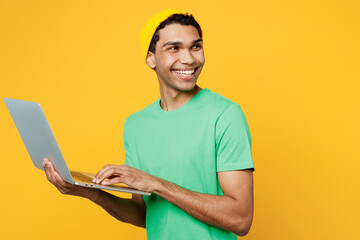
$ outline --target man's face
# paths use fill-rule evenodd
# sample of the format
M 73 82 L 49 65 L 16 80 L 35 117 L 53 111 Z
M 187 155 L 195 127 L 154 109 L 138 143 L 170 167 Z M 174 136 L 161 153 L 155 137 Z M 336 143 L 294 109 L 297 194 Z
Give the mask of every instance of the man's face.
M 147 58 L 148 65 L 156 71 L 159 81 L 161 87 L 170 88 L 168 87 L 181 91 L 191 91 L 195 86 L 199 75 L 205 62 L 202 39 L 200 37 L 197 30 L 194 26 L 189 26 L 177 24 L 171 24 L 160 30 L 159 31 L 159 39 L 156 46 L 155 54 L 150 53 L 148 59 Z

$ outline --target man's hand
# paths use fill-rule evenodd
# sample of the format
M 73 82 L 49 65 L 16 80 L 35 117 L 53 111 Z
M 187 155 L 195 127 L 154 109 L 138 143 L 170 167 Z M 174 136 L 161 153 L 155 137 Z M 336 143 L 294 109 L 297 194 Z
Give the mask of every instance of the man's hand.
M 46 158 L 45 158 L 43 162 L 44 169 L 48 180 L 50 182 L 63 194 L 68 194 L 76 196 L 86 197 L 93 189 L 90 189 L 78 186 L 68 183 L 63 180 L 59 174 L 55 169 L 51 161 Z
M 133 224 L 133 225 L 145 228 L 146 206 L 142 199 L 126 199 L 120 198 L 104 191 L 97 189 L 88 188 L 70 184 L 64 181 L 59 174 L 55 169 L 53 165 L 49 160 L 45 158 L 43 162 L 44 169 L 48 180 L 63 194 L 68 194 L 87 198 L 95 203 L 99 205 L 110 214 L 117 219 L 121 221 Z
M 107 165 L 98 172 L 92 182 L 99 184 L 108 185 L 119 183 L 123 183 L 129 186 L 136 189 L 147 192 L 151 192 L 154 190 L 155 186 L 159 181 L 160 179 L 147 173 L 134 168 L 124 164 L 122 165 Z

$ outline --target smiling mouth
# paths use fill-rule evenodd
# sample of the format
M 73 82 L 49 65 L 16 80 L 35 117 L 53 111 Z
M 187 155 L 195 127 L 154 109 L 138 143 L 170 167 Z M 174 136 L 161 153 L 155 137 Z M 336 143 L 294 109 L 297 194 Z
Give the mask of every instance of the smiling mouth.
M 197 68 L 189 70 L 183 70 L 175 69 L 170 71 L 172 71 L 181 76 L 188 77 L 192 76 L 198 68 L 197 66 Z

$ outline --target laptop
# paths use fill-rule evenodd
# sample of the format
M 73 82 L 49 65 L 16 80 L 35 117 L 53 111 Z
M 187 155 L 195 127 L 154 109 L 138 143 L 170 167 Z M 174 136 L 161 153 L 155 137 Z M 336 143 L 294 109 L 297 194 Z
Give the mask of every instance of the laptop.
M 7 98 L 3 98 L 26 148 L 34 165 L 39 169 L 44 171 L 43 163 L 43 159 L 47 158 L 53 163 L 55 168 L 65 182 L 85 187 L 96 188 L 115 191 L 137 194 L 144 195 L 151 195 L 151 193 L 124 186 L 110 185 L 105 186 L 100 184 L 93 183 L 92 181 L 95 175 L 90 173 L 69 170 L 69 169 L 62 154 L 45 115 L 39 103 L 21 100 Z

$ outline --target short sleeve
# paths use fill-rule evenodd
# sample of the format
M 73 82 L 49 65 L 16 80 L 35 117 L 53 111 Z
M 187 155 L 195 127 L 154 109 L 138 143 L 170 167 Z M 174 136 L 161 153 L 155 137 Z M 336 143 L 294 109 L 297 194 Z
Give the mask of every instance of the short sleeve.
M 217 172 L 247 169 L 255 170 L 252 158 L 251 147 L 252 149 L 252 141 L 247 121 L 243 112 L 239 104 L 233 103 L 218 117 L 216 124 L 216 145 L 217 167 Z
M 125 120 L 123 132 L 123 137 L 125 153 L 125 164 L 135 168 L 139 169 L 138 162 L 134 159 L 131 153 L 131 149 L 129 144 L 131 135 L 130 132 L 131 131 L 129 123 L 129 117 Z

